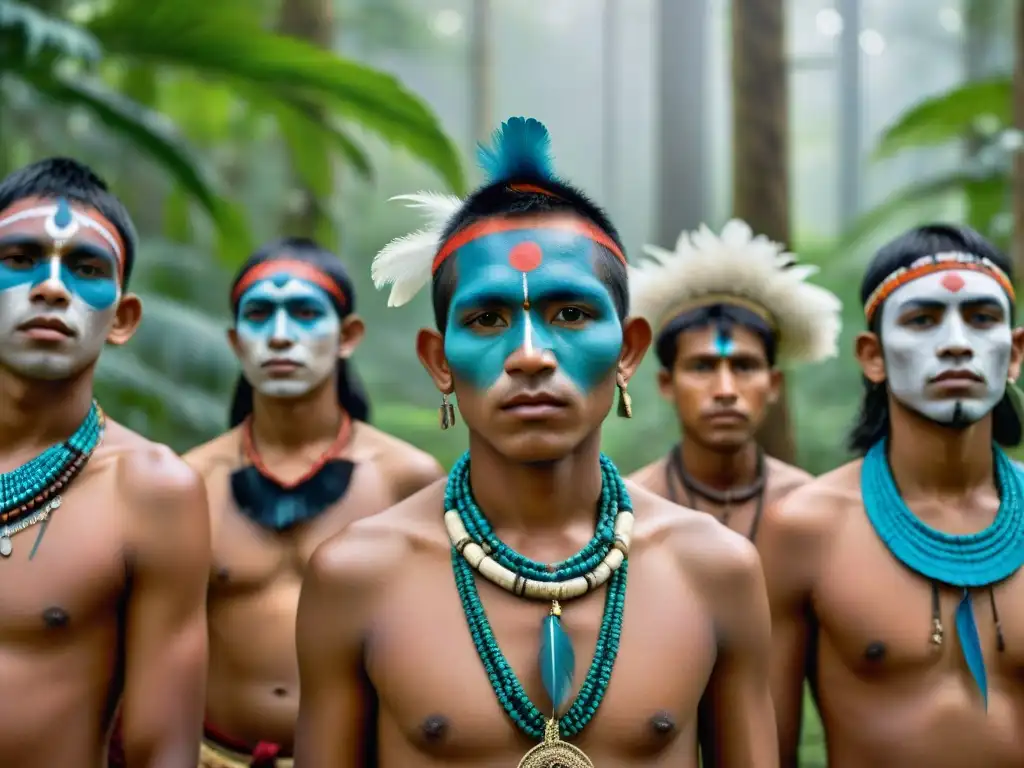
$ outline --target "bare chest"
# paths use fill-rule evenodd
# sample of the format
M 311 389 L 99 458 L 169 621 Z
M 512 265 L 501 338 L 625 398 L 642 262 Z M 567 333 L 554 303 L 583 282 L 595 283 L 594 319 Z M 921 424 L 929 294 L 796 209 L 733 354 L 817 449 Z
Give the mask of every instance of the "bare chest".
M 0 644 L 38 647 L 42 644 L 66 642 L 96 627 L 116 630 L 116 609 L 123 596 L 127 580 L 127 554 L 124 550 L 124 512 L 119 506 L 111 472 L 102 467 L 97 471 L 86 470 L 61 496 L 60 506 L 52 511 L 48 519 L 11 537 L 11 554 L 0 560 L 0 575 L 7 586 L 0 591 Z
M 849 523 L 829 552 L 828 565 L 814 597 L 814 607 L 823 634 L 833 655 L 851 672 L 861 678 L 880 680 L 945 671 L 962 677 L 968 674 L 956 629 L 956 613 L 964 597 L 963 590 L 940 586 L 937 595 L 930 581 L 908 570 L 893 557 L 864 518 Z M 1024 694 L 1024 579 L 1019 572 L 998 586 L 970 591 L 971 604 L 992 688 L 1009 686 Z
M 398 581 L 373 627 L 367 654 L 367 668 L 382 705 L 381 733 L 394 732 L 404 754 L 419 754 L 435 760 L 479 760 L 481 764 L 520 757 L 534 742 L 522 734 L 502 706 L 469 631 L 448 558 L 420 559 L 409 567 L 416 577 Z M 714 663 L 714 640 L 710 622 L 695 594 L 666 568 L 631 557 L 620 645 L 607 691 L 591 723 L 572 741 L 591 756 L 607 761 L 651 761 L 695 752 L 696 710 Z M 515 598 L 478 579 L 477 586 L 494 638 L 525 696 L 545 713 L 550 708 L 540 677 L 539 651 L 542 621 L 550 606 Z M 563 605 L 562 622 L 575 647 L 575 690 L 583 684 L 594 656 L 604 609 L 604 591 Z
M 206 482 L 213 520 L 212 531 L 213 566 L 211 585 L 216 594 L 233 594 L 258 592 L 281 580 L 301 580 L 311 556 L 318 546 L 354 520 L 381 511 L 392 503 L 387 487 L 371 465 L 356 465 L 349 488 L 344 497 L 315 518 L 283 531 L 278 531 L 261 526 L 242 514 L 235 503 L 230 489 L 229 472 L 220 473 Z

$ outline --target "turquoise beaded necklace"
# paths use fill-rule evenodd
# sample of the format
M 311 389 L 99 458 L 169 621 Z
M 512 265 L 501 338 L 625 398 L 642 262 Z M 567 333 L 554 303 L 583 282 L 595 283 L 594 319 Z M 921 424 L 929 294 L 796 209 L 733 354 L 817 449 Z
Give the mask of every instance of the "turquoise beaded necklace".
M 549 565 L 533 561 L 514 551 L 498 539 L 473 498 L 469 480 L 469 456 L 467 452 L 455 465 L 450 473 L 445 496 L 445 509 L 456 512 L 470 540 L 480 546 L 494 562 L 515 574 L 517 578 L 550 583 L 586 578 L 588 584 L 598 583 L 593 576 L 613 548 L 628 549 L 628 543 L 616 529 L 616 521 L 622 512 L 631 516 L 632 504 L 621 477 L 611 460 L 601 455 L 602 489 L 598 503 L 595 535 L 583 549 L 560 563 Z M 534 739 L 550 733 L 551 720 L 530 700 L 497 644 L 484 610 L 475 583 L 474 568 L 463 555 L 464 542 L 453 542 L 451 555 L 456 585 L 474 644 L 495 693 L 505 712 L 521 731 Z M 567 737 L 578 735 L 593 718 L 607 690 L 620 642 L 626 587 L 628 562 L 624 559 L 609 577 L 603 617 L 593 660 L 576 698 L 566 712 L 556 721 L 558 732 Z M 560 605 L 555 601 L 552 611 L 542 625 L 541 668 L 545 688 L 552 701 L 551 711 L 557 710 L 571 691 L 571 679 L 574 656 L 570 642 L 559 623 Z
M 13 549 L 10 537 L 39 522 L 46 522 L 51 511 L 60 505 L 59 491 L 65 487 L 83 467 L 102 439 L 106 418 L 94 400 L 89 411 L 81 424 L 67 440 L 47 448 L 43 453 L 21 466 L 0 475 L 0 556 L 9 557 Z
M 957 635 L 967 664 L 987 706 L 987 676 L 970 592 L 971 588 L 989 587 L 1009 577 L 1024 565 L 1024 477 L 998 445 L 993 444 L 995 475 L 1000 495 L 1000 505 L 993 524 L 978 533 L 966 535 L 952 535 L 934 529 L 915 516 L 903 500 L 891 472 L 887 456 L 887 441 L 883 438 L 866 453 L 862 466 L 861 479 L 863 502 L 867 516 L 879 537 L 898 561 L 933 582 L 933 644 L 941 644 L 943 635 L 939 607 L 937 582 L 961 588 L 963 592 L 956 614 Z M 1003 645 L 994 599 L 990 592 L 999 648 Z

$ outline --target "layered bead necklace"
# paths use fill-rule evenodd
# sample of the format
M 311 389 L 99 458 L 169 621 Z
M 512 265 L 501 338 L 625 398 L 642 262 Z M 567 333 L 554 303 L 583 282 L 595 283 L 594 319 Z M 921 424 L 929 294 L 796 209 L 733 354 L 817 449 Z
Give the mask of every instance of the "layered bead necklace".
M 903 500 L 891 472 L 887 455 L 887 441 L 883 438 L 868 451 L 862 464 L 861 479 L 863 502 L 867 516 L 879 537 L 898 561 L 932 583 L 932 623 L 930 642 L 939 647 L 944 639 L 938 584 L 945 584 L 959 588 L 962 594 L 955 616 L 958 640 L 966 662 L 987 708 L 987 675 L 972 603 L 971 589 L 987 588 L 997 639 L 997 650 L 1004 651 L 1004 644 L 992 587 L 1012 575 L 1024 565 L 1024 477 L 998 445 L 993 444 L 995 477 L 1000 496 L 1000 505 L 993 524 L 978 533 L 965 535 L 946 534 L 931 527 L 914 515 Z
M 543 768 L 558 765 L 567 768 L 592 768 L 593 764 L 582 751 L 560 738 L 578 735 L 592 719 L 607 691 L 620 641 L 625 598 L 628 558 L 634 519 L 630 497 L 614 464 L 604 454 L 600 458 L 602 482 L 594 536 L 583 549 L 562 562 L 549 565 L 530 560 L 499 541 L 474 499 L 470 486 L 470 464 L 468 452 L 453 467 L 446 487 L 444 520 L 452 548 L 451 555 L 456 584 L 473 641 L 496 696 L 509 717 L 527 736 L 544 741 L 529 751 L 520 763 L 520 768 Z M 475 573 L 516 596 L 551 602 L 551 609 L 541 624 L 540 665 L 542 681 L 551 703 L 547 715 L 530 700 L 495 639 L 476 588 Z M 561 626 L 561 602 L 585 595 L 607 583 L 604 613 L 593 660 L 578 693 L 568 710 L 558 718 L 558 713 L 573 691 L 575 656 L 570 638 Z
M 68 439 L 52 446 L 25 464 L 9 472 L 0 474 L 0 556 L 9 557 L 13 551 L 12 537 L 38 523 L 44 524 L 29 557 L 33 558 L 51 513 L 61 505 L 60 491 L 69 484 L 82 469 L 102 440 L 105 427 L 105 415 L 94 400 L 84 421 Z

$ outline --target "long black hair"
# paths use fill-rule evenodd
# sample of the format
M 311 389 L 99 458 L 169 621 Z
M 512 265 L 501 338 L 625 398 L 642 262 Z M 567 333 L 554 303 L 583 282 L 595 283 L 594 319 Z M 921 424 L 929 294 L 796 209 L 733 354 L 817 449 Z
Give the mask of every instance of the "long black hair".
M 306 262 L 327 276 L 338 288 L 345 300 L 341 302 L 331 295 L 332 302 L 342 321 L 355 310 L 355 295 L 351 280 L 342 262 L 338 256 L 309 239 L 291 237 L 277 240 L 263 246 L 249 257 L 234 279 L 232 287 L 232 311 L 237 320 L 238 300 L 235 289 L 251 269 L 265 262 L 285 259 Z M 339 405 L 354 419 L 368 423 L 370 419 L 370 407 L 366 391 L 349 361 L 339 357 L 336 370 L 336 391 Z M 230 408 L 229 421 L 231 427 L 237 426 L 253 412 L 253 387 L 243 375 L 239 375 Z
M 1013 281 L 1012 261 L 979 233 L 969 227 L 944 224 L 931 224 L 912 229 L 882 247 L 869 264 L 861 285 L 860 298 L 863 307 L 878 286 L 893 273 L 926 256 L 950 252 L 962 252 L 990 260 Z M 859 413 L 848 438 L 848 448 L 857 455 L 863 455 L 876 442 L 889 434 L 889 394 L 885 382 L 874 383 L 864 377 L 864 392 Z M 993 440 L 1004 446 L 1017 446 L 1022 440 L 1022 426 L 1008 398 L 1005 394 L 993 411 Z M 882 344 L 880 317 L 882 313 L 880 306 L 873 315 L 868 330 L 877 335 Z M 1016 308 L 1011 300 L 1011 322 Z

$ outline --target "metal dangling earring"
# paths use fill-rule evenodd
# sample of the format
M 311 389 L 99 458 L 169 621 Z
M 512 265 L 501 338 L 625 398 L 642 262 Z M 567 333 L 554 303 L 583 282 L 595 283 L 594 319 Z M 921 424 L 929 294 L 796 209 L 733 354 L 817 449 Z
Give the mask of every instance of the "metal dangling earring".
M 446 430 L 454 426 L 455 422 L 455 414 L 454 407 L 448 400 L 448 394 L 442 392 L 442 402 L 439 409 L 440 417 L 440 426 L 442 430 Z
M 624 418 L 632 418 L 632 407 L 631 398 L 627 389 L 627 383 L 623 375 L 620 372 L 617 377 L 617 386 L 619 390 L 618 416 Z

